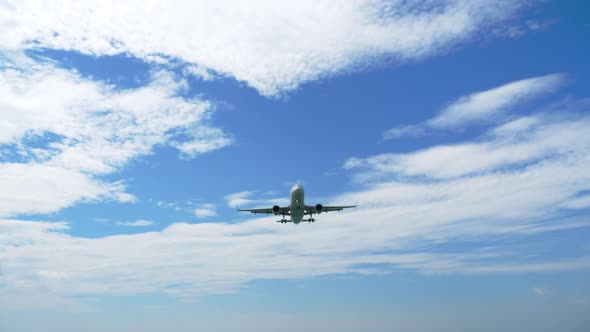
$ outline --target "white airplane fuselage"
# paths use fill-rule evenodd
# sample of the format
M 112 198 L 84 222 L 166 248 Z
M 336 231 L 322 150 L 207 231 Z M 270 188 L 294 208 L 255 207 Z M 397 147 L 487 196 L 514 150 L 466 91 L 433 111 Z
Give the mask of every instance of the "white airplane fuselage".
M 290 199 L 291 221 L 296 224 L 301 222 L 304 216 L 305 209 L 304 196 L 305 196 L 303 187 L 300 185 L 296 185 L 292 187 L 290 194 Z
M 240 211 L 250 212 L 256 214 L 272 214 L 283 217 L 276 222 L 284 223 L 291 222 L 295 224 L 298 224 L 302 222 L 316 222 L 312 215 L 333 211 L 340 211 L 344 209 L 357 207 L 356 205 L 340 206 L 324 206 L 321 204 L 317 204 L 313 206 L 306 206 L 304 201 L 305 195 L 303 187 L 297 184 L 292 187 L 290 194 L 290 201 L 289 206 L 283 206 L 275 205 L 270 208 L 260 208 L 236 209 Z M 305 216 L 309 216 L 310 218 L 304 219 Z M 286 219 L 289 215 L 290 220 Z

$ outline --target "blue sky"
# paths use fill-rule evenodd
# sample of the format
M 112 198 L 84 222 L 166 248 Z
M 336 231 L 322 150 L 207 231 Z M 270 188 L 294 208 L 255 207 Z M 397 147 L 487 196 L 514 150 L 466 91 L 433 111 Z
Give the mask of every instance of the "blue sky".
M 329 331 L 454 331 L 459 330 L 586 331 L 590 325 L 590 244 L 590 142 L 589 91 L 590 17 L 584 1 L 448 1 L 438 3 L 393 1 L 248 2 L 219 5 L 214 2 L 164 4 L 86 2 L 45 5 L 7 1 L 0 10 L 0 74 L 0 331 L 194 331 L 324 330 Z M 237 213 L 234 208 L 285 205 L 292 184 L 304 184 L 308 204 L 359 204 L 355 210 L 319 215 L 315 224 L 286 225 L 275 223 L 276 218 Z

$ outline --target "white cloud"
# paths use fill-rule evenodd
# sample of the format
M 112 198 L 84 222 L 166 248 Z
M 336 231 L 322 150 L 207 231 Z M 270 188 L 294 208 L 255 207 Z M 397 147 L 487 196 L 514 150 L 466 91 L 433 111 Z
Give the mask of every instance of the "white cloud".
M 52 213 L 81 201 L 94 201 L 107 199 L 128 202 L 133 196 L 123 192 L 126 187 L 121 183 L 106 183 L 95 179 L 90 175 L 74 170 L 46 165 L 34 164 L 0 163 L 0 212 L 0 216 L 8 216 L 26 213 L 33 214 Z
M 221 129 L 203 126 L 199 127 L 193 128 L 185 133 L 190 137 L 189 141 L 170 143 L 181 152 L 184 157 L 192 158 L 198 155 L 225 147 L 233 143 L 233 138 L 228 137 Z
M 547 288 L 541 287 L 536 287 L 532 289 L 534 290 L 533 291 L 536 295 L 540 296 L 544 296 L 548 294 L 549 292 Z
M 474 93 L 461 97 L 446 107 L 436 116 L 418 125 L 397 126 L 383 133 L 383 139 L 395 139 L 406 136 L 420 136 L 433 129 L 456 129 L 477 122 L 488 121 L 525 102 L 535 97 L 555 91 L 565 80 L 565 74 L 552 74 L 512 82 L 489 90 Z M 511 122 L 511 128 L 501 126 L 497 131 L 508 130 L 520 130 L 527 126 L 534 125 L 529 121 L 535 121 L 535 117 L 526 117 L 517 122 Z
M 0 26 L 6 27 L 0 39 L 0 48 L 13 49 L 40 47 L 78 51 L 87 54 L 99 55 L 127 53 L 140 58 L 160 63 L 171 57 L 178 58 L 196 66 L 191 68 L 199 77 L 210 78 L 210 69 L 222 75 L 229 75 L 257 89 L 264 95 L 275 95 L 295 89 L 301 84 L 360 67 L 370 66 L 385 57 L 406 61 L 430 56 L 467 40 L 478 32 L 493 27 L 500 27 L 530 1 L 473 1 L 453 0 L 436 3 L 431 2 L 383 1 L 364 0 L 345 2 L 328 0 L 318 1 L 233 1 L 221 4 L 215 1 L 153 1 L 147 5 L 142 1 L 58 1 L 42 4 L 37 1 L 12 1 L 0 8 Z
M 523 36 L 531 31 L 536 31 L 544 29 L 552 25 L 558 21 L 555 19 L 548 19 L 546 20 L 526 20 L 525 22 L 502 26 L 492 29 L 492 32 L 497 35 L 500 36 L 512 38 L 519 38 Z
M 138 220 L 125 222 L 117 222 L 118 225 L 136 227 L 145 227 L 150 226 L 154 224 L 153 221 L 147 220 L 140 220 L 142 219 Z
M 285 197 L 281 197 L 265 198 L 253 199 L 249 198 L 258 192 L 254 191 L 242 191 L 227 195 L 225 199 L 229 207 L 236 208 L 234 207 L 245 208 L 268 207 L 275 205 L 285 206 L 289 204 L 289 200 Z
M 525 116 L 512 120 L 501 125 L 493 129 L 493 135 L 504 137 L 518 135 L 522 132 L 525 132 L 530 129 L 539 124 L 540 120 L 537 116 Z
M 178 147 L 183 156 L 191 157 L 232 144 L 221 130 L 207 126 L 207 119 L 213 109 L 209 102 L 197 99 L 188 99 L 177 96 L 178 92 L 184 88 L 185 82 L 166 72 L 155 72 L 151 83 L 146 86 L 134 89 L 118 90 L 113 86 L 81 77 L 78 73 L 35 62 L 21 55 L 9 58 L 8 66 L 0 68 L 0 145 L 6 151 L 14 150 L 11 155 L 7 152 L 2 156 L 4 160 L 14 161 L 16 155 L 23 159 L 23 163 L 1 163 L 0 185 L 3 189 L 4 200 L 0 205 L 0 215 L 6 216 L 21 213 L 40 213 L 53 212 L 79 201 L 111 198 L 123 202 L 134 202 L 136 197 L 125 192 L 122 183 L 105 183 L 96 177 L 119 170 L 134 158 L 151 153 L 153 146 L 166 144 Z M 44 148 L 30 144 L 31 139 L 47 143 Z
M 402 137 L 416 137 L 421 136 L 425 134 L 425 127 L 418 125 L 408 125 L 404 126 L 400 126 L 390 129 L 383 133 L 383 139 L 396 139 Z
M 176 223 L 161 231 L 89 239 L 67 235 L 65 225 L 27 221 L 0 220 L 0 266 L 3 273 L 0 282 L 0 307 L 8 307 L 12 303 L 3 301 L 14 296 L 38 296 L 46 293 L 66 298 L 81 295 L 165 293 L 187 299 L 204 295 L 234 292 L 251 280 L 284 278 L 291 279 L 346 273 L 369 274 L 385 273 L 400 269 L 417 271 L 427 274 L 507 274 L 586 269 L 590 267 L 590 257 L 583 257 L 554 261 L 530 260 L 514 254 L 498 254 L 496 248 L 468 253 L 440 253 L 422 252 L 419 246 L 408 245 L 408 240 L 421 237 L 419 228 L 408 232 L 390 217 L 376 229 L 376 222 L 358 223 L 359 213 L 354 217 L 343 214 L 326 215 L 312 227 L 278 225 L 268 218 L 236 224 L 213 223 L 191 224 Z M 413 252 L 399 253 L 390 251 L 401 247 Z M 389 253 L 367 254 L 387 250 Z M 446 237 L 455 235 L 447 232 Z M 356 241 L 345 241 L 352 238 Z
M 211 204 L 201 204 L 195 209 L 194 210 L 194 214 L 199 218 L 213 217 L 217 215 L 215 208 L 216 208 L 215 205 Z
M 566 208 L 577 209 L 590 208 L 590 195 L 586 194 L 587 195 L 582 195 L 578 197 L 574 197 L 561 205 Z
M 554 74 L 521 80 L 509 83 L 490 90 L 475 93 L 460 98 L 442 110 L 441 114 L 428 121 L 427 125 L 434 128 L 452 128 L 491 117 L 512 107 L 519 103 L 536 96 L 555 90 L 564 81 L 564 75 L 560 74 Z
M 486 154 L 475 153 L 464 155 L 474 164 L 486 166 L 463 173 L 469 176 L 431 178 L 438 175 L 425 167 L 418 177 L 383 179 L 365 184 L 363 189 L 336 197 L 325 204 L 359 204 L 358 208 L 339 214 L 334 213 L 322 214 L 315 225 L 278 225 L 273 217 L 260 218 L 241 223 L 175 223 L 161 231 L 89 239 L 70 235 L 66 224 L 8 220 L 0 220 L 0 261 L 2 273 L 0 292 L 0 306 L 10 306 L 1 299 L 48 293 L 63 299 L 72 295 L 164 293 L 183 298 L 237 291 L 250 281 L 262 279 L 293 279 L 338 274 L 378 274 L 410 269 L 425 274 L 493 274 L 536 273 L 590 269 L 590 257 L 583 253 L 550 258 L 539 256 L 535 243 L 539 233 L 588 227 L 590 222 L 584 214 L 575 214 L 588 206 L 577 203 L 590 188 L 590 140 L 585 133 L 588 117 L 554 118 L 535 116 L 495 128 L 471 145 L 494 146 L 500 142 L 507 155 L 521 155 L 528 141 L 534 139 L 542 146 L 544 153 L 526 153 L 524 159 L 502 158 L 500 163 L 479 162 Z M 253 192 L 240 192 L 226 196 L 229 205 L 263 203 L 267 207 L 273 203 L 249 199 Z M 529 238 L 526 245 L 513 246 L 496 241 L 507 236 Z M 470 248 L 468 252 L 447 252 L 445 244 L 450 242 Z M 213 209 L 213 205 L 197 205 L 196 208 Z M 516 134 L 511 128 L 526 128 Z M 548 249 L 546 242 L 536 244 Z
M 369 169 L 367 173 L 361 174 L 361 178 L 367 179 L 373 176 L 381 176 L 385 174 L 410 177 L 423 176 L 436 179 L 443 179 L 464 176 L 482 172 L 494 172 L 504 168 L 517 166 L 552 158 L 577 158 L 584 160 L 586 151 L 590 148 L 590 133 L 587 129 L 590 124 L 590 119 L 586 117 L 578 120 L 555 120 L 549 117 L 527 117 L 514 120 L 492 130 L 493 136 L 489 139 L 482 142 L 438 146 L 403 154 L 385 154 L 374 156 L 364 159 L 352 158 L 345 163 L 345 167 L 349 169 L 362 167 Z

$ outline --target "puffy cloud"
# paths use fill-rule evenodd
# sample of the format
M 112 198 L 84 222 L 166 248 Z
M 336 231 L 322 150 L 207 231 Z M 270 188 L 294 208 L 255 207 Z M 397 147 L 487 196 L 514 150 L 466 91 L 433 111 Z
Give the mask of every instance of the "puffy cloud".
M 119 182 L 107 183 L 100 181 L 87 174 L 74 170 L 54 166 L 35 164 L 0 163 L 0 212 L 0 216 L 8 216 L 25 213 L 30 214 L 44 214 L 58 211 L 63 208 L 68 207 L 79 201 L 116 200 L 123 202 L 129 202 L 134 200 L 133 196 L 124 192 L 125 188 L 124 184 Z
M 0 48 L 17 49 L 37 47 L 70 50 L 96 55 L 128 54 L 161 64 L 171 58 L 177 58 L 191 64 L 186 70 L 206 79 L 211 77 L 210 69 L 222 75 L 229 75 L 257 89 L 264 95 L 275 95 L 295 89 L 303 83 L 375 63 L 382 57 L 394 58 L 404 61 L 423 58 L 440 52 L 453 45 L 467 40 L 477 32 L 493 27 L 499 28 L 529 1 L 451 0 L 440 2 L 427 1 L 423 2 L 359 0 L 345 2 L 330 0 L 231 2 L 201 1 L 150 2 L 136 1 L 56 1 L 45 3 L 33 0 L 25 1 L 11 0 L 0 8 L 0 26 L 6 27 L 0 39 Z
M 0 185 L 3 189 L 3 201 L 0 205 L 0 215 L 6 216 L 21 213 L 42 213 L 53 212 L 82 200 L 95 200 L 109 197 L 124 202 L 132 202 L 135 198 L 124 191 L 124 185 L 120 183 L 105 183 L 97 177 L 120 169 L 134 158 L 151 153 L 153 147 L 159 145 L 178 146 L 184 156 L 191 157 L 231 144 L 231 139 L 227 138 L 220 129 L 209 127 L 207 119 L 214 108 L 208 101 L 179 97 L 177 93 L 184 88 L 185 82 L 166 72 L 154 72 L 152 81 L 148 85 L 134 89 L 121 89 L 80 76 L 77 72 L 58 68 L 49 63 L 38 63 L 22 55 L 9 58 L 5 66 L 0 69 L 0 147 L 3 151 L 0 158 L 6 162 L 1 164 Z

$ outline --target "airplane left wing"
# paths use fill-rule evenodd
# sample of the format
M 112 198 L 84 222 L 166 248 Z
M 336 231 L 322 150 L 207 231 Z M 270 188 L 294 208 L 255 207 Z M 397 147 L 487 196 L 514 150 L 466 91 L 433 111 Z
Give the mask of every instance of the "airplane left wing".
M 275 214 L 275 213 L 279 215 L 290 215 L 290 208 L 288 207 L 278 207 L 277 205 L 278 209 L 274 208 L 269 208 L 249 209 L 238 209 L 236 210 L 241 211 L 250 212 L 256 214 Z

